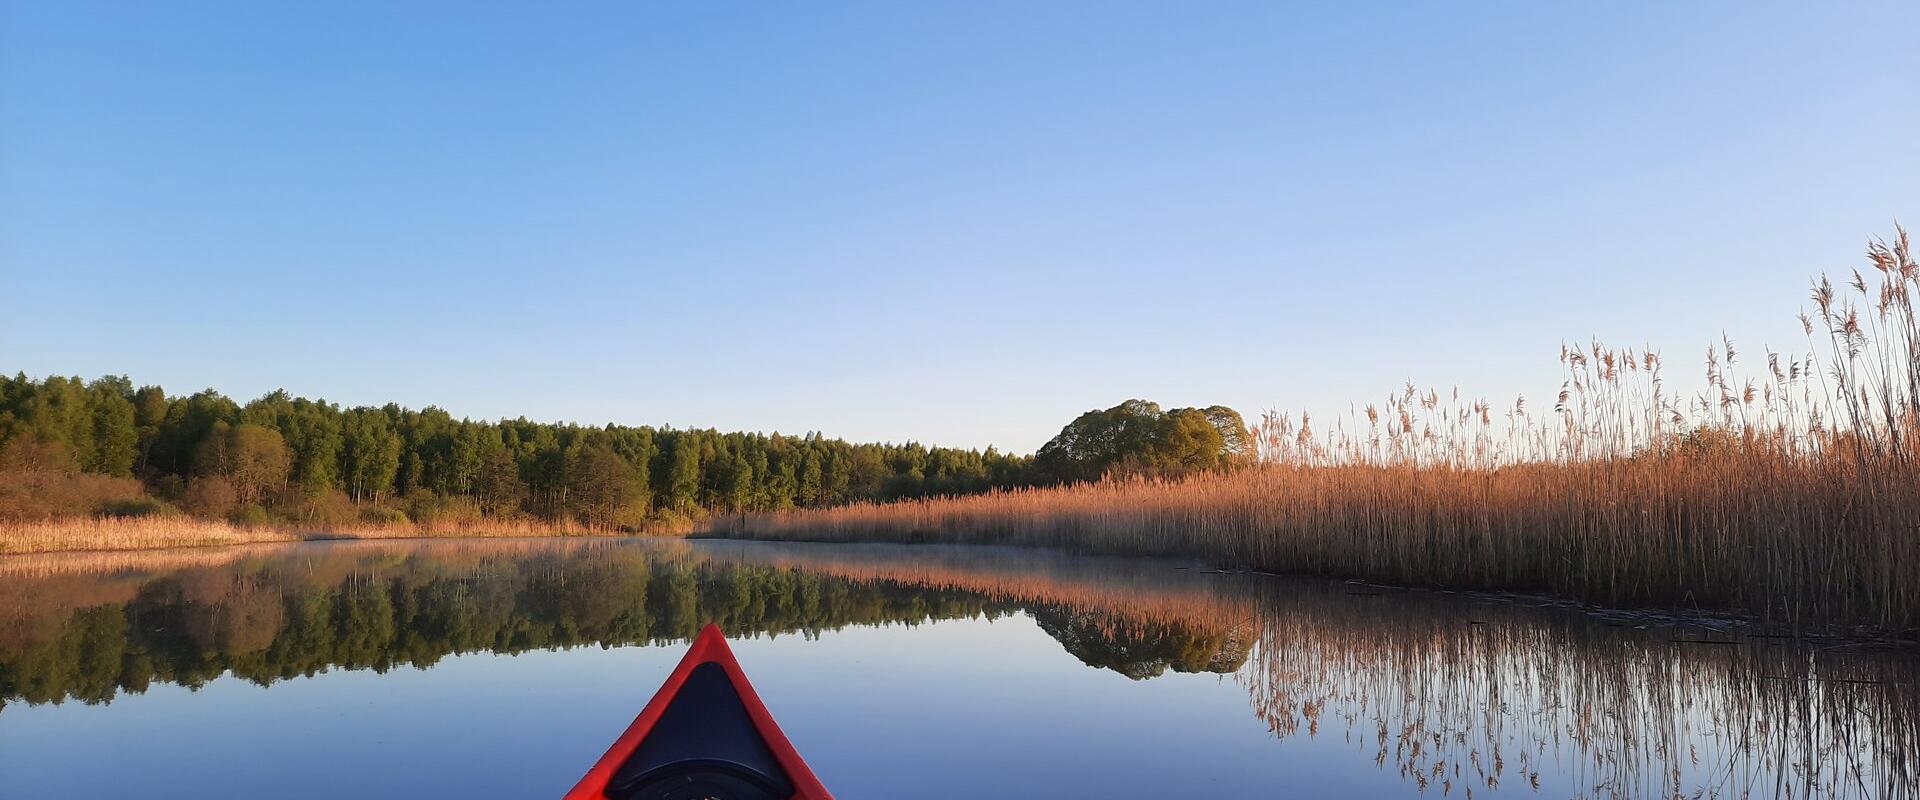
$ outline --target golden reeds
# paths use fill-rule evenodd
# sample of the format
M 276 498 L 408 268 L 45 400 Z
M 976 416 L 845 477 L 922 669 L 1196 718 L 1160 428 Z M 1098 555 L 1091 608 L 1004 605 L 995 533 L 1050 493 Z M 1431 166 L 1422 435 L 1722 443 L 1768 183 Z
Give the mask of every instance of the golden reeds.
M 382 524 L 362 523 L 349 526 L 319 529 L 283 524 L 248 526 L 176 515 L 123 518 L 111 517 L 75 517 L 25 521 L 0 521 L 0 556 L 78 551 L 125 551 L 267 543 L 327 539 L 376 539 L 586 536 L 626 536 L 627 532 L 524 518 L 489 519 L 473 521 Z
M 1259 464 L 1237 471 L 1162 480 L 1133 480 L 729 518 L 715 532 L 746 538 L 1055 545 L 1100 553 L 1197 556 L 1222 565 L 1272 571 L 1353 576 L 1405 585 L 1547 592 L 1596 603 L 1736 610 L 1794 626 L 1855 625 L 1906 633 L 1920 627 L 1920 461 L 1920 322 L 1914 304 L 1920 273 L 1904 229 L 1890 242 L 1871 242 L 1867 253 L 1877 280 L 1855 273 L 1846 297 L 1823 278 L 1802 321 L 1809 336 L 1806 354 L 1768 352 L 1758 376 L 1741 375 L 1741 353 L 1729 339 L 1707 349 L 1704 388 L 1688 396 L 1669 387 L 1659 353 L 1593 344 L 1560 351 L 1567 376 L 1549 412 L 1531 412 L 1523 396 L 1507 407 L 1409 386 L 1320 429 L 1310 417 L 1268 413 L 1256 428 Z
M 87 517 L 0 523 L 0 554 L 13 554 L 95 550 L 111 551 L 295 541 L 298 537 L 287 531 L 264 527 L 257 528 L 232 525 L 225 522 L 169 516 L 130 518 L 93 518 Z

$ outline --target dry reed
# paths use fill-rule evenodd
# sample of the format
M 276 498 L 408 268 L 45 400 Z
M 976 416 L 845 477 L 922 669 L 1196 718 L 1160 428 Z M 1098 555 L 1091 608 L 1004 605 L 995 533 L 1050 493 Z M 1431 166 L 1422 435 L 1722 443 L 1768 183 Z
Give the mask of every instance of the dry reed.
M 298 537 L 290 532 L 273 528 L 237 526 L 223 522 L 179 517 L 82 518 L 0 523 L 0 553 L 14 554 L 93 550 L 108 551 L 210 546 L 295 541 Z
M 221 521 L 171 515 L 127 518 L 105 517 L 80 517 L 0 522 L 0 556 L 79 551 L 125 551 L 254 544 L 331 539 L 491 538 L 496 537 L 626 536 L 628 532 L 526 519 L 490 519 L 477 523 L 429 523 L 363 524 L 318 530 L 295 525 L 236 525 Z
M 1160 480 L 1130 480 L 722 519 L 715 533 L 744 538 L 1053 545 L 1104 554 L 1197 556 L 1225 566 L 1281 572 L 1350 576 L 1416 586 L 1547 592 L 1594 603 L 1742 611 L 1795 628 L 1843 625 L 1906 633 L 1920 627 L 1920 582 L 1911 566 L 1920 554 L 1920 322 L 1914 304 L 1920 273 L 1904 229 L 1893 242 L 1872 241 L 1867 254 L 1877 279 L 1854 273 L 1849 294 L 1823 279 L 1814 287 L 1805 354 L 1767 352 L 1757 376 L 1740 374 L 1741 355 L 1730 340 L 1708 348 L 1703 389 L 1686 395 L 1669 388 L 1659 353 L 1594 345 L 1561 348 L 1567 377 L 1549 411 L 1532 412 L 1523 397 L 1499 412 L 1490 402 L 1408 386 L 1319 430 L 1310 417 L 1269 412 L 1255 429 L 1260 463 L 1238 471 Z

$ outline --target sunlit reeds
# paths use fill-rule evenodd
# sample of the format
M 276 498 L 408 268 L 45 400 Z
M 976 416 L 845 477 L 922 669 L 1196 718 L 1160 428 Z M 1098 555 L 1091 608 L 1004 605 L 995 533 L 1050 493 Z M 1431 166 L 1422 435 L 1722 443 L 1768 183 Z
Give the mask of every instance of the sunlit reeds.
M 131 518 L 87 517 L 0 523 L 0 555 L 70 551 L 112 551 L 293 541 L 299 538 L 290 532 L 272 528 L 237 526 L 226 522 L 168 516 Z
M 1716 342 L 1705 355 L 1703 386 L 1683 393 L 1669 384 L 1659 352 L 1592 345 L 1562 347 L 1566 381 L 1544 407 L 1522 397 L 1501 405 L 1410 385 L 1332 422 L 1274 411 L 1257 424 L 1258 465 L 1237 471 L 1159 480 L 1141 479 L 730 518 L 716 532 L 749 538 L 1055 545 L 1102 553 L 1198 556 L 1226 566 L 1282 572 L 1351 576 L 1406 585 L 1551 593 L 1594 603 L 1734 610 L 1795 627 L 1858 626 L 1909 636 L 1920 624 L 1920 471 L 1920 319 L 1914 306 L 1920 272 L 1904 229 L 1890 242 L 1873 241 L 1866 254 L 1874 277 L 1855 273 L 1843 288 L 1821 279 L 1801 320 L 1808 336 L 1806 352 L 1765 351 L 1757 369 L 1732 341 Z
M 616 536 L 632 535 L 623 531 L 527 518 L 385 523 L 354 523 L 346 526 L 315 529 L 293 524 L 240 525 L 173 514 L 141 517 L 73 517 L 20 521 L 0 521 L 0 556 L 78 551 L 125 551 L 333 539 L 485 538 L 497 537 Z

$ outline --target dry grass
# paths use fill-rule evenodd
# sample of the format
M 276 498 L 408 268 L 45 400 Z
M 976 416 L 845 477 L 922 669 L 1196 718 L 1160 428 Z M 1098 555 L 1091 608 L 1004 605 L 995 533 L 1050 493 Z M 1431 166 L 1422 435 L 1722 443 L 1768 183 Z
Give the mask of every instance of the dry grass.
M 285 530 L 236 526 L 229 523 L 179 517 L 142 517 L 138 518 L 80 518 L 0 523 L 0 553 L 13 554 L 71 551 L 112 551 L 296 541 L 299 537 Z
M 623 536 L 631 533 L 572 525 L 559 525 L 533 520 L 488 520 L 481 524 L 434 523 L 378 525 L 366 524 L 320 530 L 288 525 L 246 526 L 176 515 L 129 518 L 104 518 L 82 517 L 27 521 L 0 521 L 0 555 L 93 551 L 127 551 L 269 543 L 329 539 L 375 539 L 592 536 Z
M 1308 418 L 1270 412 L 1257 427 L 1261 463 L 1241 471 L 1158 481 L 1136 480 L 725 519 L 715 532 L 745 538 L 1054 545 L 1106 554 L 1201 556 L 1222 565 L 1272 571 L 1350 576 L 1416 586 L 1541 591 L 1597 603 L 1739 610 L 1792 626 L 1860 625 L 1903 631 L 1920 627 L 1920 446 L 1920 320 L 1914 313 L 1920 275 L 1904 229 L 1892 244 L 1874 241 L 1867 254 L 1878 279 L 1854 275 L 1851 295 L 1823 280 L 1814 289 L 1805 354 L 1767 352 L 1757 376 L 1740 375 L 1741 355 L 1731 342 L 1716 343 L 1706 354 L 1704 387 L 1692 395 L 1669 389 L 1658 353 L 1600 346 L 1562 348 L 1567 377 L 1549 412 L 1533 413 L 1523 397 L 1506 408 L 1410 386 L 1321 430 Z

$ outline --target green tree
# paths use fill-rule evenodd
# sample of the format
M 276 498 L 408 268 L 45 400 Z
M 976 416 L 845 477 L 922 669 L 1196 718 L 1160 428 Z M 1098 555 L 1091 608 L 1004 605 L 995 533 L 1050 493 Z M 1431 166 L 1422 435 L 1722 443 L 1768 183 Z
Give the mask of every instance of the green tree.
M 340 454 L 344 443 L 339 409 L 325 402 L 290 397 L 285 391 L 276 391 L 245 405 L 241 417 L 249 422 L 272 428 L 281 434 L 289 449 L 292 460 L 291 478 L 307 496 L 312 497 L 340 487 Z
M 1221 405 L 1204 409 L 1182 408 L 1164 412 L 1158 404 L 1136 398 L 1107 409 L 1086 412 L 1064 427 L 1062 431 L 1040 449 L 1033 462 L 1036 469 L 1054 481 L 1094 481 L 1111 472 L 1163 473 L 1223 468 L 1246 456 L 1247 433 L 1239 414 Z
M 230 425 L 223 422 L 216 424 L 196 452 L 195 467 L 197 475 L 222 477 L 232 485 L 236 500 L 243 505 L 261 502 L 274 490 L 286 484 L 291 466 L 291 456 L 280 434 L 271 428 L 250 423 Z
M 135 423 L 138 440 L 138 454 L 136 458 L 135 471 L 144 476 L 150 474 L 152 463 L 152 451 L 166 421 L 169 404 L 168 398 L 161 386 L 143 386 L 135 395 L 133 402 L 135 409 Z
M 1137 461 L 1150 456 L 1161 428 L 1162 409 L 1155 402 L 1134 399 L 1126 401 L 1109 409 L 1085 412 L 1067 425 L 1036 453 L 1036 467 L 1055 479 L 1062 481 L 1096 480 L 1109 471 L 1132 460 Z
M 807 448 L 801 457 L 797 478 L 796 500 L 800 505 L 807 506 L 824 505 L 825 487 L 821 459 L 812 448 Z
M 670 459 L 664 501 L 666 508 L 678 510 L 690 510 L 699 503 L 701 484 L 701 469 L 698 437 L 693 432 L 683 432 L 672 440 Z
M 139 433 L 136 423 L 136 409 L 132 400 L 133 390 L 130 382 L 124 377 L 109 377 L 96 380 L 88 388 L 88 404 L 91 418 L 90 447 L 86 448 L 87 457 L 82 466 L 86 471 L 122 477 L 132 476 L 139 449 Z
M 348 490 L 355 500 L 379 500 L 393 490 L 400 459 L 401 440 L 392 430 L 389 416 L 381 409 L 361 408 L 347 412 L 344 420 L 342 470 L 348 485 Z
M 566 466 L 569 504 L 579 520 L 591 525 L 610 527 L 616 525 L 640 493 L 638 473 L 604 441 L 581 442 L 568 452 Z
M 496 443 L 493 447 L 486 449 L 480 457 L 480 465 L 475 477 L 474 493 L 483 513 L 493 516 L 506 516 L 518 511 L 527 495 L 527 488 L 511 455 L 504 447 Z
M 1235 410 L 1225 406 L 1215 405 L 1201 410 L 1212 425 L 1220 432 L 1224 449 L 1230 456 L 1230 460 L 1235 462 L 1251 460 L 1255 454 L 1251 436 L 1242 416 Z
M 1223 437 L 1199 409 L 1174 409 L 1163 415 L 1151 450 L 1142 460 L 1153 469 L 1210 469 L 1222 466 L 1227 455 Z
M 176 399 L 169 404 L 165 420 L 155 439 L 148 468 L 157 473 L 185 476 L 191 472 L 195 451 L 217 423 L 238 423 L 240 414 L 238 405 L 210 388 L 185 398 Z

